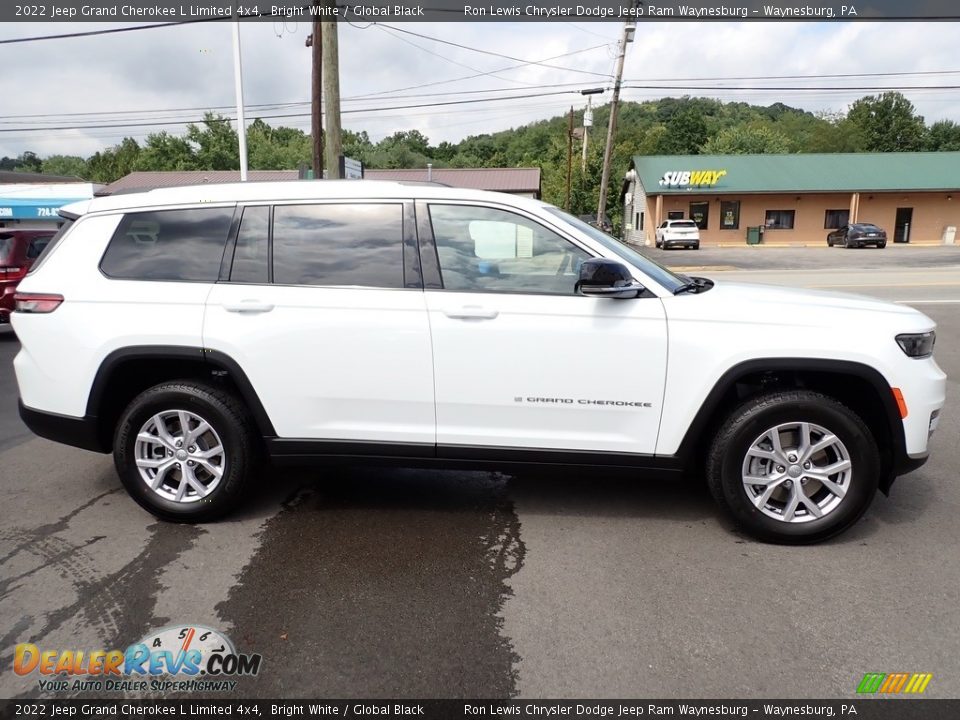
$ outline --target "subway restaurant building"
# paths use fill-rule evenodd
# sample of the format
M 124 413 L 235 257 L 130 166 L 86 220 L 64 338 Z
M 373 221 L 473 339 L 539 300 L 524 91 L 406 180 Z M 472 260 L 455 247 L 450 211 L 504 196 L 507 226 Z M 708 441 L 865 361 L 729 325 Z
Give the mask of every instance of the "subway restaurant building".
M 870 222 L 886 230 L 890 241 L 920 244 L 960 244 L 954 235 L 960 223 L 960 152 L 928 153 L 635 156 L 622 184 L 624 240 L 633 244 L 654 245 L 656 228 L 669 219 L 692 219 L 700 226 L 701 245 L 734 245 L 747 243 L 748 228 L 762 227 L 763 244 L 826 245 L 826 234 L 850 222 Z

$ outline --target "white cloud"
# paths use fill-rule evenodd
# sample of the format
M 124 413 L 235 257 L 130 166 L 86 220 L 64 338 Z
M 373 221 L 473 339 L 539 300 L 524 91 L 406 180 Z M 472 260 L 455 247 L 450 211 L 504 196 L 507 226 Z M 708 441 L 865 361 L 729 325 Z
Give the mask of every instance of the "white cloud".
M 5 53 L 15 58 L 15 71 L 0 74 L 0 95 L 4 100 L 0 129 L 90 123 L 127 125 L 119 128 L 0 133 L 0 157 L 32 150 L 42 155 L 58 153 L 88 155 L 129 135 L 141 138 L 164 127 L 134 125 L 156 117 L 156 113 L 130 114 L 106 120 L 69 114 L 199 108 L 194 111 L 163 113 L 165 119 L 201 117 L 203 108 L 230 107 L 234 101 L 231 31 L 228 23 L 205 24 L 5 46 Z M 639 84 L 654 84 L 650 79 L 895 72 L 960 69 L 955 57 L 955 27 L 950 23 L 645 23 L 640 24 L 626 61 L 625 77 Z M 571 89 L 530 87 L 576 82 L 574 89 L 609 84 L 603 77 L 533 65 L 488 76 L 395 93 L 414 97 L 354 101 L 348 98 L 472 75 L 465 65 L 486 73 L 516 63 L 425 39 L 360 24 L 340 27 L 341 87 L 345 110 L 436 102 L 452 98 L 444 94 L 502 87 L 524 99 L 344 115 L 345 128 L 368 131 L 375 139 L 397 130 L 418 129 L 435 142 L 503 129 L 562 113 L 569 105 L 582 106 L 583 98 L 575 93 L 537 98 L 538 93 Z M 596 45 L 606 46 L 548 63 L 603 75 L 611 73 L 620 23 L 460 23 L 399 24 L 400 28 L 523 59 L 545 58 Z M 246 105 L 305 102 L 310 98 L 310 52 L 304 45 L 309 22 L 245 23 L 242 28 Z M 700 95 L 767 105 L 777 101 L 810 110 L 841 110 L 867 91 L 765 92 L 737 89 L 762 83 L 742 80 L 723 90 L 625 90 L 623 98 L 639 100 L 670 95 Z M 906 90 L 907 85 L 956 85 L 960 74 L 942 76 L 772 81 L 769 85 L 889 86 L 902 89 L 927 120 L 960 119 L 960 98 L 954 90 Z M 18 24 L 0 26 L 0 37 L 16 37 L 118 26 L 114 25 Z M 299 117 L 268 120 L 272 123 L 309 128 L 308 105 L 248 111 L 248 116 L 304 113 Z M 49 116 L 27 121 L 17 118 L 32 112 Z M 480 98 L 484 95 L 453 95 L 453 99 Z M 171 125 L 165 129 L 182 133 L 184 125 Z

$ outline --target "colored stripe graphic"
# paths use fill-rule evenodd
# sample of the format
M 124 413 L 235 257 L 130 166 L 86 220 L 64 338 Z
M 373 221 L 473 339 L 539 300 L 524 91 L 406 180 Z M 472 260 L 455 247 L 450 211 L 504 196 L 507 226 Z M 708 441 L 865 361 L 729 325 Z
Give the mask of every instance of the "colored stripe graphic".
M 915 694 L 923 693 L 932 678 L 932 674 L 928 673 L 914 673 L 903 692 Z
M 874 693 L 891 694 L 905 693 L 914 694 L 923 694 L 933 677 L 931 673 L 900 673 L 888 674 L 882 673 L 866 673 L 856 689 L 858 694 L 870 694 Z
M 856 691 L 858 693 L 876 693 L 882 684 L 885 677 L 885 673 L 866 673 L 863 678 Z
M 907 673 L 890 673 L 878 692 L 882 693 L 899 693 L 909 677 Z

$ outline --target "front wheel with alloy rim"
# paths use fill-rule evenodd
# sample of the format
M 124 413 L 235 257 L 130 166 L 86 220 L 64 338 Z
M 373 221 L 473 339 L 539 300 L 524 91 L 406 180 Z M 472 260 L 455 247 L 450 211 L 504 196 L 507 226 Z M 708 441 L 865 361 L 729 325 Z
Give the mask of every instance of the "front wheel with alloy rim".
M 878 486 L 880 467 L 879 450 L 871 432 L 857 414 L 831 397 L 816 392 L 796 390 L 762 395 L 743 404 L 726 419 L 715 437 L 708 453 L 706 471 L 708 484 L 715 499 L 748 534 L 765 541 L 795 544 L 819 542 L 845 530 L 857 521 L 870 505 Z
M 254 436 L 242 404 L 231 394 L 221 389 L 192 381 L 174 381 L 152 387 L 134 398 L 120 419 L 114 439 L 114 462 L 123 484 L 136 502 L 160 519 L 178 522 L 199 522 L 212 520 L 229 512 L 241 498 L 255 471 L 256 457 Z

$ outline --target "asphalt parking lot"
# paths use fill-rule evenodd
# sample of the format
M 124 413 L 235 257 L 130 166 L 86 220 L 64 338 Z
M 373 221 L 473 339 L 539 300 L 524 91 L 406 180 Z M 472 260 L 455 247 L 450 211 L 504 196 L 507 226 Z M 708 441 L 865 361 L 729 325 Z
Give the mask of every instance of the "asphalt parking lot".
M 720 516 L 699 482 L 638 482 L 621 474 L 544 470 L 519 474 L 366 469 L 268 472 L 257 494 L 238 516 L 202 527 L 158 523 L 125 496 L 108 458 L 31 437 L 16 417 L 12 359 L 19 345 L 10 330 L 0 331 L 0 540 L 0 664 L 0 697 L 43 697 L 35 679 L 10 672 L 14 645 L 29 641 L 48 648 L 121 649 L 155 629 L 182 623 L 204 624 L 227 632 L 239 649 L 265 657 L 260 677 L 242 681 L 238 697 L 851 697 L 865 672 L 933 672 L 926 696 L 960 698 L 960 537 L 955 528 L 960 499 L 957 404 L 960 400 L 960 248 L 890 247 L 883 250 L 732 248 L 647 253 L 697 275 L 849 289 L 916 305 L 939 323 L 937 359 L 949 376 L 948 403 L 927 466 L 896 483 L 890 498 L 879 496 L 863 520 L 843 536 L 818 546 L 795 548 L 759 544 L 739 534 Z M 618 359 L 610 369 L 630 373 L 629 361 Z

